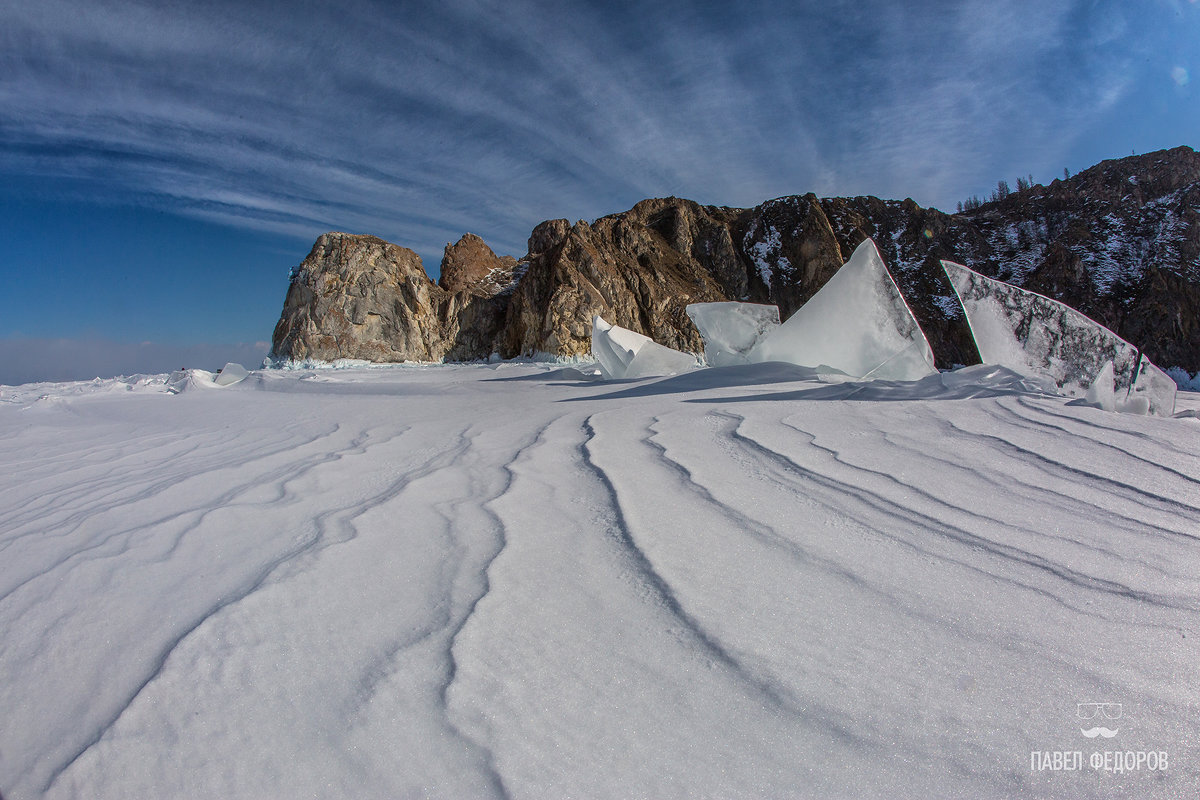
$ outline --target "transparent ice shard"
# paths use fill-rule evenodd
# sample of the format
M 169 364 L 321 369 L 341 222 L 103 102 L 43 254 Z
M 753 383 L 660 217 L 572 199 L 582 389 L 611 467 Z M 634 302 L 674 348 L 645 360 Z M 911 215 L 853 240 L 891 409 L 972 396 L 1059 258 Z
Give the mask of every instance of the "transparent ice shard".
M 691 370 L 698 365 L 694 355 L 669 348 L 649 340 L 637 353 L 624 374 L 624 378 L 639 378 L 653 376 L 673 375 Z
M 625 328 L 610 325 L 598 315 L 593 318 L 591 342 L 592 352 L 607 379 L 638 378 L 659 375 L 672 375 L 692 369 L 697 363 L 693 355 L 662 346 L 648 337 Z
M 219 386 L 227 386 L 239 382 L 248 376 L 248 371 L 240 363 L 230 362 L 223 367 L 215 378 L 214 383 Z
M 780 314 L 777 306 L 737 302 L 692 303 L 686 307 L 686 312 L 700 333 L 705 343 L 705 358 L 709 366 L 718 367 L 749 363 L 749 353 L 767 333 L 780 325 Z
M 859 245 L 848 262 L 806 303 L 779 327 L 766 334 L 750 353 L 751 362 L 783 361 L 806 366 L 829 366 L 856 378 L 914 380 L 936 373 L 931 349 L 872 241 L 868 239 Z
M 1063 303 L 982 275 L 956 263 L 943 261 L 942 265 L 963 306 L 983 363 L 1002 365 L 1027 375 L 1038 374 L 1049 377 L 1063 394 L 1105 404 L 1108 394 L 1103 384 L 1111 361 L 1114 408 L 1121 411 L 1169 416 L 1173 413 L 1177 388 L 1173 380 L 1141 354 L 1140 350 L 1097 322 Z

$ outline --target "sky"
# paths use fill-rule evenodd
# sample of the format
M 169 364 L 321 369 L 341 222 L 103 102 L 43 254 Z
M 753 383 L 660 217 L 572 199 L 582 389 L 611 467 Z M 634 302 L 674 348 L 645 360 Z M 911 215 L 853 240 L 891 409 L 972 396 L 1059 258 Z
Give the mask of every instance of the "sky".
M 628 209 L 642 198 L 675 195 L 710 204 L 747 207 L 784 194 L 877 195 L 952 210 L 958 201 L 1026 174 L 1043 183 L 1106 159 L 1199 142 L 1200 3 L 1184 0 L 1065 2 L 685 2 L 609 3 L 445 0 L 441 2 L 108 2 L 104 0 L 5 0 L 0 18 L 0 383 L 82 378 L 262 359 L 283 303 L 289 273 L 325 230 L 373 234 L 416 250 L 435 279 L 443 247 L 470 230 L 500 253 L 522 256 L 530 229 L 546 218 L 591 219 Z

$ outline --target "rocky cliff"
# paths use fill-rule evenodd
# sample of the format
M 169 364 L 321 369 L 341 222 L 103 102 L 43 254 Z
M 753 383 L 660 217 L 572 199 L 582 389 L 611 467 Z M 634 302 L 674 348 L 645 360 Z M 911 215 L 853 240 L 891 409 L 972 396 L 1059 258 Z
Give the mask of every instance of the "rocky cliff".
M 602 218 L 591 224 L 556 220 L 541 223 L 530 236 L 526 271 L 514 292 L 497 350 L 505 358 L 539 351 L 565 355 L 588 354 L 592 315 L 600 314 L 610 323 L 636 330 L 669 347 L 694 352 L 703 351 L 703 344 L 684 310 L 689 303 L 717 301 L 746 293 L 746 270 L 730 232 L 741 211 L 700 206 L 689 201 L 671 198 L 643 201 L 627 212 Z
M 684 309 L 688 303 L 736 299 L 778 304 L 785 320 L 825 283 L 866 236 L 874 239 L 927 335 L 940 365 L 972 363 L 978 359 L 961 311 L 938 262 L 943 258 L 1064 301 L 1112 328 L 1160 364 L 1200 371 L 1200 155 L 1183 147 L 1102 163 L 1071 178 L 1018 191 L 966 213 L 950 214 L 904 202 L 867 197 L 821 199 L 812 194 L 774 199 L 749 210 L 702 205 L 676 198 L 645 200 L 627 211 L 587 223 L 550 220 L 535 227 L 521 261 L 498 257 L 477 237 L 469 235 L 445 249 L 440 283 L 430 281 L 413 252 L 365 235 L 325 234 L 295 272 L 273 342 L 273 355 L 286 358 L 364 358 L 372 360 L 457 360 L 547 352 L 566 356 L 588 353 L 591 316 L 641 332 L 670 347 L 697 352 L 703 347 Z
M 371 236 L 331 232 L 319 237 L 308 257 L 293 271 L 282 314 L 273 334 L 272 355 L 277 358 L 329 360 L 351 358 L 381 362 L 467 360 L 490 354 L 521 269 L 514 258 L 498 258 L 478 237 L 467 233 L 458 243 L 446 246 L 441 284 L 430 280 L 417 253 Z

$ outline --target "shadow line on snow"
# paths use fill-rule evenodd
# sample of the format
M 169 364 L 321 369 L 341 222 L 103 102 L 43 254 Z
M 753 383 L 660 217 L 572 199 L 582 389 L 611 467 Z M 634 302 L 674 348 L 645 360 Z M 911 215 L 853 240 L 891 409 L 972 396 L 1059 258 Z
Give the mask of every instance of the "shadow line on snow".
M 797 388 L 753 394 L 692 398 L 683 401 L 693 403 L 720 403 L 778 401 L 828 401 L 849 400 L 879 402 L 954 400 L 1043 394 L 1018 373 L 999 367 L 972 367 L 962 373 L 936 373 L 914 381 L 879 380 L 859 381 L 828 367 L 805 367 L 783 362 L 765 363 L 709 368 L 651 381 L 612 381 L 604 384 L 625 386 L 616 390 L 565 399 L 558 402 L 617 400 L 778 384 L 805 384 Z
M 1052 576 L 1070 585 L 1160 607 L 1193 613 L 1200 607 L 1189 598 L 1175 598 L 1157 593 L 1140 590 L 1113 580 L 1092 576 L 1014 545 L 990 539 L 954 523 L 904 505 L 881 494 L 875 489 L 809 468 L 743 430 L 747 419 L 733 412 L 717 413 L 739 421 L 732 431 L 732 438 L 784 472 L 794 472 L 815 485 L 855 499 L 898 522 L 999 559 Z M 1078 610 L 1044 587 L 989 571 L 982 565 L 956 559 L 950 559 L 987 577 L 1026 588 L 1074 610 Z M 888 532 L 889 525 L 875 529 L 891 540 L 929 554 L 913 541 Z M 811 440 L 816 440 L 813 434 L 789 424 L 793 429 Z M 868 470 L 838 461 L 845 466 L 863 472 Z
M 659 571 L 635 538 L 617 487 L 609 473 L 597 460 L 593 451 L 599 434 L 594 422 L 596 415 L 592 414 L 583 420 L 581 427 L 585 436 L 578 449 L 583 465 L 590 470 L 608 496 L 615 526 L 614 537 L 630 559 L 633 570 L 656 597 L 666 611 L 679 622 L 708 657 L 728 670 L 733 676 L 777 708 L 801 717 L 809 724 L 822 729 L 831 737 L 864 751 L 871 749 L 871 743 L 835 718 L 829 710 L 819 709 L 822 713 L 813 714 L 814 708 L 795 698 L 787 688 L 770 679 L 757 675 L 685 608 L 669 582 Z M 650 436 L 641 440 L 648 445 Z
M 832 401 L 851 400 L 865 402 L 946 401 L 1018 396 L 1032 393 L 1007 386 L 993 386 L 970 384 L 948 387 L 943 384 L 940 375 L 932 375 L 917 381 L 890 381 L 852 382 L 819 385 L 815 387 L 737 396 L 728 396 L 686 399 L 682 402 L 703 404 L 776 401 Z
M 622 399 L 684 393 L 716 389 L 817 380 L 819 374 L 829 374 L 828 370 L 819 371 L 813 368 L 799 366 L 783 362 L 768 362 L 756 364 L 706 368 L 648 382 L 644 379 L 627 379 L 616 381 L 604 381 L 602 386 L 628 386 L 628 388 L 560 401 L 565 402 L 612 399 Z

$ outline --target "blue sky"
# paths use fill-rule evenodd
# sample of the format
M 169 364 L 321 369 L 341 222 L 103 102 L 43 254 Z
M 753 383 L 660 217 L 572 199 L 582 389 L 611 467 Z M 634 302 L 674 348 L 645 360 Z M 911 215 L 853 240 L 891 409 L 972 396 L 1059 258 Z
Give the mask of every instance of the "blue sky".
M 289 272 L 324 230 L 371 233 L 417 250 L 434 278 L 444 244 L 471 230 L 500 252 L 521 256 L 531 227 L 546 218 L 591 219 L 628 208 L 643 197 L 676 195 L 714 204 L 749 206 L 785 194 L 879 195 L 952 210 L 958 200 L 1025 174 L 1042 183 L 1109 158 L 1196 142 L 1200 110 L 1192 77 L 1200 78 L 1200 4 L 1186 0 L 1130 2 L 650 2 L 644 3 L 504 2 L 106 2 L 102 0 L 9 0 L 0 6 L 0 321 L 0 383 L 193 366 L 215 367 L 233 355 L 250 361 L 269 339 L 282 304 Z

